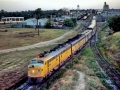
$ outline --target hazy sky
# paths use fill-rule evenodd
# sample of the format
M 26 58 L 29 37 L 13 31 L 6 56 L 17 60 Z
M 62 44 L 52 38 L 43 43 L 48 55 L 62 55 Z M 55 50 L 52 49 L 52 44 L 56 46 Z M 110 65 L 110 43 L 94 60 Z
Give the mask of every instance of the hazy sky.
M 102 9 L 103 7 L 104 2 L 108 2 L 106 3 L 108 4 L 110 8 L 115 8 L 119 9 L 118 8 L 120 9 L 120 0 L 0 0 L 0 10 L 3 9 L 6 11 L 20 11 L 31 10 L 35 10 L 37 8 L 42 8 L 40 9 L 45 10 L 55 9 L 57 10 L 61 8 L 66 7 L 70 9 L 76 9 L 78 4 L 80 7 L 80 9 Z

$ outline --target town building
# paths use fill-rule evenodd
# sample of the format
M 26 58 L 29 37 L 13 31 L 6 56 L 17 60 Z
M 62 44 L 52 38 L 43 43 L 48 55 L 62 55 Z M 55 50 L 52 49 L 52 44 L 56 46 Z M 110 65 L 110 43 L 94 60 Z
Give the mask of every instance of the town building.
M 109 5 L 106 4 L 106 2 L 104 2 L 103 11 L 109 11 Z
M 26 27 L 35 28 L 37 24 L 37 19 L 35 18 L 32 18 L 28 19 L 23 22 L 22 23 L 23 27 Z M 44 27 L 46 22 L 49 20 L 46 18 L 41 18 L 43 19 L 38 19 L 38 26 L 40 27 Z
M 24 21 L 24 17 L 4 17 L 1 19 L 1 23 L 10 23 L 19 22 L 23 22 Z

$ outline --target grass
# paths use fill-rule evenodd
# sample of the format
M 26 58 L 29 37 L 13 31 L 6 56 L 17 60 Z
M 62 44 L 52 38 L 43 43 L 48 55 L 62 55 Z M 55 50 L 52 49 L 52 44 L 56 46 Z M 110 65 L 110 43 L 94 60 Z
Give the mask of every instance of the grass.
M 68 86 L 64 87 L 61 87 L 57 89 L 59 90 L 70 90 L 72 89 Z
M 37 35 L 37 30 L 30 28 L 7 28 L 8 32 L 1 32 L 0 35 L 0 43 L 1 43 L 0 45 L 0 49 L 5 49 L 19 47 L 25 46 L 37 43 L 43 41 L 45 41 L 53 39 L 58 37 L 62 35 L 68 31 L 69 30 L 55 29 L 40 29 L 40 35 Z M 26 33 L 27 34 L 19 34 L 21 33 Z M 30 32 L 28 33 L 25 32 Z
M 73 79 L 75 82 L 75 78 L 74 73 L 75 73 L 77 77 L 77 72 L 69 69 L 64 69 L 60 71 L 63 73 L 60 73 L 61 78 L 60 76 L 59 79 L 55 81 L 53 82 L 55 82 L 50 89 L 51 90 L 72 90 L 71 87 L 73 86 L 71 86 L 73 83 Z
M 78 58 L 75 59 L 74 62 L 73 68 L 78 70 L 79 71 L 84 72 L 86 76 L 85 78 L 86 84 L 86 90 L 109 90 L 109 89 L 107 84 L 102 82 L 102 80 L 106 78 L 103 72 L 102 73 L 99 67 L 94 58 L 94 56 L 90 48 L 91 47 L 89 47 L 85 48 L 85 49 Z M 103 85 L 106 84 L 105 86 Z
M 4 69 L 8 67 L 12 67 L 17 66 L 20 64 L 24 64 L 27 60 L 28 61 L 33 58 L 38 54 L 41 52 L 48 50 L 53 47 L 57 45 L 56 43 L 55 45 L 53 45 L 46 47 L 37 48 L 28 50 L 18 51 L 8 53 L 4 54 L 0 54 L 0 70 Z M 65 41 L 69 38 L 72 37 L 77 34 L 77 33 L 73 31 L 74 32 L 69 34 L 69 35 L 58 41 L 58 43 L 61 43 Z
M 29 63 L 30 60 L 36 57 L 36 55 L 40 53 L 41 52 L 48 50 L 51 48 L 52 48 L 56 45 L 51 45 L 51 46 L 39 48 L 31 49 L 30 50 L 18 51 L 13 52 L 4 54 L 0 54 L 0 84 L 2 84 L 1 88 L 3 88 L 3 90 L 4 90 L 4 89 L 9 87 L 15 83 L 16 83 L 20 80 L 24 78 L 26 75 L 27 77 L 27 67 Z M 9 80 L 9 82 L 4 82 L 7 80 Z M 14 78 L 11 77 L 15 76 L 14 77 Z
M 119 72 L 120 72 L 120 66 L 117 60 L 119 58 L 114 59 L 116 58 L 113 58 L 113 57 L 118 56 L 120 55 L 119 51 L 120 53 L 120 44 L 119 46 L 120 42 L 120 32 L 115 33 L 111 35 L 109 35 L 110 30 L 108 26 L 105 25 L 107 24 L 103 24 L 99 29 L 98 39 L 99 37 L 98 41 L 99 40 L 97 44 L 99 48 L 100 51 L 104 57 L 110 64 L 115 69 Z M 112 54 L 112 57 L 111 56 Z
M 81 26 L 79 27 L 78 27 L 77 31 L 76 29 L 77 33 L 81 33 L 82 31 L 82 26 Z
M 29 60 L 30 60 L 35 57 L 37 57 L 35 56 L 41 52 L 48 50 L 51 48 L 52 48 L 56 45 L 52 45 L 52 46 L 38 48 L 27 50 L 21 51 L 17 51 L 9 53 L 4 54 L 0 54 L 0 70 L 10 67 L 18 66 L 17 67 L 20 65 L 24 65 L 22 64 L 29 62 Z
M 78 34 L 76 31 L 73 31 L 73 32 L 66 36 L 62 39 L 57 41 L 57 43 L 61 43 L 67 41 L 68 39 L 73 37 Z

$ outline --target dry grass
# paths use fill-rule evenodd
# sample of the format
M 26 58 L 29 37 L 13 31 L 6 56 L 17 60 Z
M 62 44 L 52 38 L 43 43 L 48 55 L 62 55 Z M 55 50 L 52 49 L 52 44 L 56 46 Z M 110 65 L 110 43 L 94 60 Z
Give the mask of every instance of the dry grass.
M 106 89 L 101 83 L 98 77 L 92 76 L 86 76 L 86 80 L 87 84 L 86 82 L 87 86 L 86 84 L 86 90 L 106 90 Z
M 62 35 L 69 30 L 54 29 L 40 29 L 40 35 L 37 35 L 37 30 L 30 28 L 7 28 L 8 32 L 1 32 L 0 35 L 0 44 L 1 42 L 0 47 L 0 49 L 5 49 L 18 47 L 30 45 L 36 43 L 43 41 L 45 41 L 53 39 L 58 37 Z M 25 34 L 19 34 L 21 33 L 27 33 Z
M 99 35 L 100 41 L 98 43 L 99 48 L 103 55 L 110 64 L 112 67 L 113 65 L 113 68 L 117 70 L 119 74 L 120 72 L 120 52 L 119 54 L 120 50 L 120 32 L 117 32 L 112 35 L 108 35 L 108 34 L 110 30 L 107 26 L 105 29 L 101 30 L 101 27 L 100 30 L 102 31 L 99 31 Z M 103 37 L 105 38 L 100 38 Z
M 70 85 L 71 85 L 73 81 L 74 73 L 77 73 L 74 71 L 69 69 L 69 70 L 66 71 L 63 75 L 63 77 L 56 81 L 54 85 L 49 89 L 52 90 L 63 90 L 65 88 L 68 88 L 68 86 L 70 90 Z M 69 89 L 67 89 L 67 90 L 68 90 Z
M 17 51 L 9 53 L 4 54 L 0 54 L 0 70 L 1 70 L 5 69 L 9 67 L 13 67 L 17 66 L 18 68 L 19 65 L 23 65 L 24 63 L 29 62 L 29 60 L 37 56 L 38 53 L 39 55 L 39 53 L 50 49 L 51 48 L 52 48 L 56 45 L 52 45 L 52 46 L 37 48 L 28 50 L 21 51 Z
M 49 49 L 54 47 L 54 45 L 51 46 L 42 48 L 29 49 L 31 50 L 18 51 L 5 54 L 0 54 L 0 90 L 2 89 L 4 90 L 4 89 L 9 87 L 25 77 L 26 75 L 27 77 L 27 68 L 29 61 L 33 58 L 39 53 L 44 51 L 45 50 L 49 50 Z M 8 81 L 8 82 L 5 81 L 9 80 Z M 14 79 L 13 77 L 14 75 Z
M 91 67 L 91 65 L 89 65 L 93 63 L 91 62 L 89 61 L 93 60 L 94 60 L 93 54 L 90 48 L 86 48 L 82 53 L 76 60 L 78 60 L 78 63 L 74 63 L 73 68 L 79 71 L 84 72 L 84 73 L 86 77 L 84 78 L 86 78 L 85 83 L 86 81 L 86 90 L 105 90 L 106 89 L 102 84 L 100 80 L 95 74 L 95 73 Z M 87 63 L 89 62 L 91 63 Z
M 64 42 L 68 40 L 68 39 L 73 37 L 78 34 L 77 31 L 73 31 L 73 32 L 66 36 L 65 38 L 58 41 L 56 42 L 59 43 Z

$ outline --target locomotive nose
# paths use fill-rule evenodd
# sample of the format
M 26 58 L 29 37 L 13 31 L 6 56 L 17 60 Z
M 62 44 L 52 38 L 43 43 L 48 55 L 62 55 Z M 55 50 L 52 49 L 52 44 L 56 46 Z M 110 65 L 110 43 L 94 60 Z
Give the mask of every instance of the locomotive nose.
M 28 68 L 34 68 L 34 65 L 29 65 Z
M 33 73 L 36 71 L 32 70 L 32 74 Z

